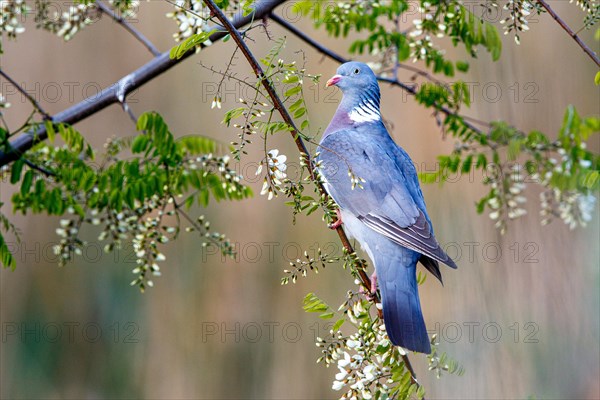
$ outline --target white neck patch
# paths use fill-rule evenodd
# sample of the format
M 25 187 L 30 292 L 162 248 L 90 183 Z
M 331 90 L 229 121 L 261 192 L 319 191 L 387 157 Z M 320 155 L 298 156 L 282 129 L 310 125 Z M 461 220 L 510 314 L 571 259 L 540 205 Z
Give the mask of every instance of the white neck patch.
M 348 115 L 351 120 L 356 123 L 374 122 L 381 120 L 381 115 L 375 103 L 370 99 L 366 99 L 350 111 Z

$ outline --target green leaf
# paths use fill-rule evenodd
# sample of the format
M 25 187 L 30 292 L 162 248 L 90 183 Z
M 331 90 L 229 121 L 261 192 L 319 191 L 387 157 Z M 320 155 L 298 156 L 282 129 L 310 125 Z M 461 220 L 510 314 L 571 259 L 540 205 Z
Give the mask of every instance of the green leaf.
M 48 138 L 51 143 L 53 143 L 55 138 L 55 131 L 53 123 L 50 121 L 46 121 L 45 124 L 45 126 Z
M 32 170 L 28 170 L 25 174 L 22 181 L 20 190 L 21 194 L 21 195 L 25 196 L 29 191 L 31 187 L 33 180 L 34 174 Z
M 285 97 L 291 97 L 301 92 L 301 86 L 295 86 L 287 90 L 286 91 L 284 94 Z
M 596 170 L 592 170 L 594 171 L 588 171 L 584 176 L 582 180 L 582 186 L 583 186 L 591 190 L 594 190 L 598 184 L 600 179 L 600 172 Z
M 323 313 L 330 310 L 329 306 L 325 303 L 313 293 L 308 293 L 305 297 L 303 301 L 303 309 L 307 312 L 319 312 Z
M 22 159 L 17 159 L 13 164 L 11 170 L 11 176 L 10 180 L 11 184 L 15 184 L 20 181 L 21 177 L 21 173 L 24 165 L 24 160 Z
M 484 22 L 486 29 L 486 46 L 488 50 L 491 53 L 493 61 L 497 61 L 500 58 L 502 49 L 502 42 L 499 35 L 496 27 L 488 22 Z
M 598 71 L 595 76 L 594 83 L 595 81 L 595 85 L 599 86 L 600 84 L 600 71 Z
M 231 110 L 227 112 L 226 113 L 222 122 L 228 126 L 230 125 L 231 120 L 235 119 L 241 116 L 246 109 L 245 107 L 239 107 L 241 108 L 236 108 Z
M 207 32 L 203 32 L 196 34 L 192 35 L 180 44 L 176 46 L 171 49 L 169 55 L 171 59 L 179 59 L 190 50 L 198 46 L 207 41 L 214 31 Z
M 485 154 L 484 153 L 480 153 L 477 157 L 476 168 L 486 168 L 487 166 L 487 158 Z
M 346 319 L 342 318 L 340 320 L 339 318 L 333 326 L 332 329 L 334 331 L 338 331 L 343 324 L 344 324 L 345 320 Z
M 464 160 L 462 166 L 461 171 L 464 175 L 465 174 L 469 173 L 471 169 L 473 156 L 472 155 L 468 155 Z
M 324 319 L 330 319 L 334 317 L 334 312 L 327 312 L 320 315 L 319 314 L 319 318 Z
M 467 62 L 461 61 L 457 61 L 456 64 L 456 69 L 460 71 L 461 72 L 468 72 L 469 68 L 469 63 Z
M 0 262 L 4 268 L 10 268 L 14 271 L 16 267 L 16 261 L 6 243 L 2 234 L 0 234 Z
M 515 161 L 521 152 L 522 142 L 520 139 L 516 138 L 510 141 L 508 145 L 507 154 L 508 159 L 511 161 Z
M 148 142 L 149 142 L 149 138 L 148 136 L 144 134 L 139 134 L 141 135 L 136 136 L 132 143 L 131 148 L 132 153 L 136 154 L 144 152 L 147 148 Z
M 294 83 L 299 82 L 299 78 L 298 75 L 293 74 L 289 74 L 281 81 L 284 83 Z M 299 86 L 295 86 L 298 87 L 299 89 Z

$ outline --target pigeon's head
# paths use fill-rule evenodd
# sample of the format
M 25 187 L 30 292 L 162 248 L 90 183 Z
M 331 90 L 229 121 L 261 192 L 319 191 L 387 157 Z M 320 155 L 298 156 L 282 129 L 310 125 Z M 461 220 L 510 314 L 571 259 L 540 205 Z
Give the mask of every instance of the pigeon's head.
M 375 88 L 378 93 L 378 83 L 375 75 L 369 66 L 361 62 L 352 61 L 342 64 L 337 70 L 336 75 L 335 75 L 327 81 L 326 86 L 336 86 L 345 93 L 371 91 Z

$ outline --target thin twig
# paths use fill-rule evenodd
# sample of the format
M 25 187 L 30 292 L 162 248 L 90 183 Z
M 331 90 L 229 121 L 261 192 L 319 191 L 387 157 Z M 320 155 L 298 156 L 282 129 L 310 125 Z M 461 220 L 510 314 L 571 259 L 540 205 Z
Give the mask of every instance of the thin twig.
M 292 33 L 306 43 L 328 57 L 333 59 L 340 63 L 344 63 L 350 61 L 328 48 L 322 45 L 301 31 L 284 19 L 271 12 L 269 17 Z M 486 135 L 483 131 L 465 120 L 470 120 L 482 125 L 489 127 L 488 123 L 469 117 L 463 116 L 444 106 L 436 106 L 437 110 L 448 116 L 457 116 L 463 119 L 463 124 L 471 130 L 482 135 Z M 378 75 L 376 77 L 378 81 L 387 83 L 399 87 L 411 95 L 417 95 L 416 85 L 409 85 L 400 81 L 396 78 L 391 78 Z M 421 71 L 414 67 L 409 67 L 399 64 L 401 68 L 409 69 L 414 72 L 418 72 L 420 75 L 430 77 L 427 72 Z
M 23 157 L 22 159 L 24 163 L 30 167 L 31 168 L 40 172 L 48 177 L 52 176 L 56 176 L 57 175 L 53 172 L 42 167 Z
M 316 178 L 315 172 L 311 162 L 308 150 L 292 118 L 288 112 L 272 84 L 266 77 L 260 65 L 242 38 L 240 33 L 212 0 L 203 0 L 211 11 L 220 21 L 230 34 L 240 49 L 270 97 L 275 107 L 285 123 L 290 127 L 290 133 L 299 151 L 306 159 L 307 170 L 322 196 L 329 197 L 321 183 Z M 353 253 L 354 251 L 341 225 L 335 229 L 343 245 L 348 252 Z M 358 269 L 358 273 L 362 284 L 368 292 L 371 292 L 371 282 L 363 267 Z M 404 354 L 403 359 L 408 370 L 411 375 L 412 382 L 418 385 L 414 371 L 408 357 Z M 381 301 L 377 296 L 373 300 L 376 304 Z
M 24 89 L 14 80 L 0 68 L 0 74 L 14 86 L 21 94 L 25 96 L 37 111 L 43 116 L 44 120 L 52 120 L 52 118 L 40 105 L 33 96 L 32 96 Z
M 133 112 L 126 101 L 124 101 L 121 103 L 124 111 L 128 114 L 129 117 L 133 122 L 136 126 L 138 119 Z
M 275 107 L 285 123 L 290 127 L 290 132 L 294 140 L 299 151 L 306 157 L 310 157 L 309 152 L 304 142 L 301 138 L 300 133 L 297 128 L 275 89 L 267 79 L 262 68 L 243 40 L 239 32 L 231 23 L 216 4 L 210 0 L 206 0 L 205 2 L 213 14 L 217 17 L 227 30 L 238 46 L 249 63 L 257 77 L 269 95 Z M 340 226 L 337 231 L 344 246 L 348 251 L 353 252 L 353 249 L 348 239 Z M 364 285 L 370 291 L 370 281 L 366 273 L 361 270 L 361 278 L 364 278 Z M 312 177 L 315 178 L 315 173 L 311 163 L 307 161 L 307 167 Z M 327 196 L 326 192 L 320 183 L 314 178 L 321 194 Z
M 105 14 L 111 18 L 119 24 L 136 38 L 140 42 L 156 57 L 160 56 L 161 52 L 154 46 L 150 40 L 146 38 L 143 34 L 134 28 L 126 19 L 119 15 L 118 15 L 105 4 L 100 0 L 96 0 L 95 4 L 101 12 Z
M 600 60 L 597 54 L 590 49 L 579 37 L 556 13 L 549 5 L 545 0 L 537 0 L 538 2 L 553 18 L 577 43 L 588 56 L 595 62 L 598 67 L 600 67 Z
M 122 97 L 155 78 L 159 75 L 177 65 L 196 53 L 196 49 L 191 49 L 178 59 L 171 59 L 168 50 L 115 83 L 104 89 L 99 93 L 87 98 L 57 114 L 52 117 L 53 122 L 58 123 L 75 124 L 115 103 L 120 103 Z M 7 151 L 0 150 L 0 168 L 18 159 L 35 144 L 47 139 L 47 131 L 43 124 L 18 136 L 5 147 Z M 260 18 L 270 12 L 286 0 L 263 0 L 255 2 L 253 14 L 244 16 L 240 11 L 234 18 L 234 25 L 240 27 L 246 25 L 256 18 Z M 227 34 L 222 31 L 216 31 L 209 39 L 213 43 L 223 38 Z M 120 84 L 123 79 L 131 82 L 123 88 Z

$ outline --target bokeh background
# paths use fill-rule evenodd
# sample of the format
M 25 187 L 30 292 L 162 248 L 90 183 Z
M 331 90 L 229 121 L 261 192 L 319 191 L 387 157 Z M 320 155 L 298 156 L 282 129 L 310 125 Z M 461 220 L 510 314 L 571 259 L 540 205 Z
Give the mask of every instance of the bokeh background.
M 300 217 L 295 225 L 284 199 L 259 196 L 261 180 L 253 175 L 261 153 L 257 145 L 238 166 L 256 193 L 253 199 L 232 203 L 227 202 L 192 211 L 209 217 L 215 230 L 226 233 L 238 245 L 239 259 L 227 260 L 211 251 L 203 251 L 196 236 L 189 234 L 163 248 L 167 258 L 153 288 L 143 294 L 129 286 L 134 265 L 131 246 L 115 254 L 101 254 L 98 246 L 91 246 L 85 256 L 64 268 L 57 267 L 52 251 L 58 219 L 31 215 L 13 217 L 24 236 L 17 250 L 17 269 L 0 271 L 2 339 L 0 361 L 0 394 L 3 399 L 114 399 L 137 398 L 168 399 L 309 399 L 336 398 L 330 384 L 337 370 L 314 364 L 320 354 L 314 339 L 329 330 L 323 321 L 302 311 L 302 298 L 311 291 L 337 307 L 354 283 L 348 273 L 335 264 L 292 285 L 280 286 L 283 269 L 305 249 L 313 253 L 319 247 L 338 254 L 342 251 L 335 233 L 327 229 L 320 216 Z M 539 225 L 538 191 L 529 191 L 528 215 L 511 225 L 506 235 L 500 236 L 487 216 L 476 215 L 474 203 L 484 192 L 479 173 L 442 186 L 430 185 L 423 189 L 439 241 L 457 247 L 459 270 L 444 269 L 444 288 L 430 278 L 420 290 L 427 327 L 440 335 L 441 347 L 466 368 L 465 376 L 436 378 L 428 371 L 425 356 L 412 356 L 415 369 L 430 398 L 600 398 L 599 238 L 598 207 L 588 228 L 571 231 L 558 220 L 546 228 Z M 467 113 L 483 120 L 504 119 L 524 130 L 537 129 L 551 134 L 558 132 L 566 105 L 575 104 L 582 115 L 599 114 L 600 92 L 593 84 L 595 66 L 557 24 L 546 15 L 534 18 L 519 47 L 507 35 L 501 60 L 495 63 L 483 52 L 463 80 L 472 82 L 473 106 Z M 149 53 L 114 22 L 104 17 L 66 43 L 46 32 L 38 31 L 31 15 L 26 22 L 27 32 L 14 41 L 5 41 L 1 67 L 36 96 L 49 113 L 56 113 L 106 87 L 151 59 Z M 223 69 L 234 48 L 232 41 L 212 46 L 134 92 L 129 100 L 135 114 L 158 109 L 176 134 L 200 133 L 227 143 L 235 139 L 236 131 L 219 124 L 224 110 L 209 109 L 219 78 L 199 64 Z M 382 86 L 382 112 L 393 127 L 392 134 L 421 168 L 434 169 L 436 156 L 453 150 L 453 138 L 443 139 L 433 117 L 400 90 Z M 137 19 L 131 22 L 164 52 L 173 45 L 174 22 L 164 17 L 172 6 L 153 0 L 141 3 Z M 134 134 L 134 125 L 117 105 L 76 125 L 97 149 L 108 137 Z M 308 72 L 330 77 L 338 66 L 272 23 L 268 27 L 273 37 L 288 35 L 282 59 L 305 61 Z M 341 95 L 337 90 L 325 91 L 322 84 L 307 92 L 313 133 L 325 128 Z M 285 7 L 277 11 L 315 38 L 344 55 L 350 40 L 331 39 Z M 2 90 L 12 105 L 5 118 L 15 127 L 31 111 L 28 102 L 2 82 Z M 294 173 L 295 148 L 287 135 L 272 136 L 269 146 L 289 156 L 290 174 Z M 575 28 L 581 23 L 580 9 L 563 1 L 551 4 Z M 226 81 L 222 107 L 232 109 L 245 88 Z M 273 46 L 260 29 L 254 29 L 250 45 L 258 57 Z M 243 58 L 237 57 L 234 69 L 242 79 L 252 75 Z M 2 181 L 1 201 L 8 202 L 14 188 Z M 590 32 L 582 32 L 583 40 L 599 51 Z M 91 242 L 98 232 L 89 229 L 83 234 Z M 599 148 L 597 137 L 591 143 L 596 152 Z M 448 50 L 461 57 L 462 48 Z

